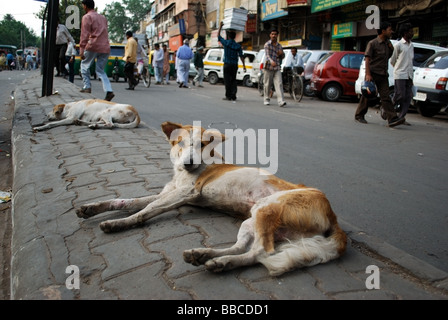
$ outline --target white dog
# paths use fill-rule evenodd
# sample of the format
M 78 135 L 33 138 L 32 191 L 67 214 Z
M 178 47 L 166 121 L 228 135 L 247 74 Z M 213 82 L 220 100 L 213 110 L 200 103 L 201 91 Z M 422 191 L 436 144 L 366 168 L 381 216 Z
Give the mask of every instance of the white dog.
M 98 99 L 88 99 L 64 104 L 56 105 L 48 115 L 49 120 L 53 121 L 41 126 L 33 127 L 34 131 L 40 131 L 60 126 L 76 124 L 79 125 L 86 125 L 93 129 L 100 128 L 106 128 L 110 129 L 115 127 L 120 128 L 134 128 L 138 126 L 140 122 L 140 117 L 137 111 L 133 106 L 126 104 L 120 104 Z
M 271 275 L 278 275 L 298 267 L 310 266 L 337 258 L 345 252 L 347 239 L 346 235 L 337 223 L 337 218 L 324 194 L 319 190 L 288 182 L 266 172 L 261 173 L 261 169 L 250 167 L 241 167 L 229 164 L 205 164 L 204 149 L 213 157 L 217 157 L 214 151 L 208 152 L 208 146 L 215 140 L 225 140 L 224 136 L 200 127 L 186 126 L 166 121 L 161 128 L 172 144 L 171 155 L 174 166 L 174 177 L 159 194 L 140 198 L 107 200 L 84 205 L 76 211 L 78 217 L 88 218 L 103 212 L 117 210 L 137 212 L 125 218 L 105 221 L 99 225 L 104 232 L 116 232 L 138 225 L 155 216 L 188 204 L 225 212 L 233 216 L 245 219 L 240 228 L 235 245 L 227 249 L 198 248 L 184 251 L 184 260 L 195 265 L 205 264 L 207 269 L 215 272 L 260 263 L 267 267 Z M 201 157 L 202 161 L 193 161 L 197 156 Z

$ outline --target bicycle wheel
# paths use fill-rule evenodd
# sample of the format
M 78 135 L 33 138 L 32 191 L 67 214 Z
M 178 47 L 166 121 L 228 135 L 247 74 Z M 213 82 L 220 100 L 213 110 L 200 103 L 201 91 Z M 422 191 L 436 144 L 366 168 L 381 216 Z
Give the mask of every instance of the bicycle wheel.
M 264 94 L 264 79 L 263 74 L 261 74 L 258 79 L 258 89 L 260 96 L 263 96 Z
M 150 87 L 151 81 L 151 75 L 147 68 L 146 67 L 143 69 L 142 76 L 143 82 L 144 84 L 147 88 Z
M 292 95 L 294 99 L 296 102 L 300 102 L 303 96 L 303 81 L 301 76 L 297 76 L 299 77 L 293 77 L 292 86 Z

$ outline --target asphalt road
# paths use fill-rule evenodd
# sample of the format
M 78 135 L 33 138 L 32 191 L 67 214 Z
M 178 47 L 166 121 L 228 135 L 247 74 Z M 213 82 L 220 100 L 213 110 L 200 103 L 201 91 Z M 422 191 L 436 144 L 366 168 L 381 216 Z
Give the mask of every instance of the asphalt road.
M 264 106 L 256 88 L 239 87 L 237 102 L 223 101 L 225 87 L 221 84 L 213 86 L 204 81 L 204 88 L 180 89 L 173 80 L 170 85 L 156 86 L 153 82 L 149 89 L 139 85 L 134 92 L 125 90 L 127 83 L 112 83 L 116 96 L 113 101 L 135 104 L 145 124 L 158 128 L 163 121 L 189 123 L 199 120 L 204 128 L 210 125 L 221 130 L 239 128 L 248 133 L 251 129 L 259 139 L 264 129 L 268 137 L 256 142 L 256 148 L 265 147 L 268 153 L 258 149 L 256 159 L 265 167 L 270 166 L 281 178 L 319 188 L 326 193 L 332 204 L 334 210 L 341 219 L 443 270 L 448 271 L 448 239 L 447 235 L 448 217 L 448 202 L 446 194 L 448 151 L 446 144 L 448 133 L 448 116 L 442 115 L 432 118 L 425 118 L 416 113 L 409 113 L 407 119 L 411 126 L 400 126 L 394 129 L 388 128 L 374 108 L 367 115 L 368 125 L 356 123 L 353 118 L 357 104 L 348 100 L 336 103 L 325 102 L 315 98 L 304 97 L 300 104 L 296 104 L 287 96 L 287 108 L 277 108 L 275 95 L 270 106 Z M 252 161 L 254 145 L 247 142 L 244 156 L 233 154 L 233 163 L 243 159 Z M 99 98 L 105 98 L 99 81 L 93 81 L 93 94 Z M 76 76 L 75 84 L 82 86 L 80 78 Z M 277 129 L 278 141 L 274 138 Z

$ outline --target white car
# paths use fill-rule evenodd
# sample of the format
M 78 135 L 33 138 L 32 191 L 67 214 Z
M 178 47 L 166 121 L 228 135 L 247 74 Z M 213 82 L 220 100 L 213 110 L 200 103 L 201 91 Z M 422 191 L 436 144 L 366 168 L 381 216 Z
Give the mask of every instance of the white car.
M 304 73 L 304 94 L 307 96 L 313 96 L 315 91 L 311 90 L 310 84 L 311 78 L 313 74 L 314 68 L 317 62 L 325 55 L 330 52 L 332 51 L 328 50 L 304 50 L 304 52 L 302 56 L 304 63 L 305 68 Z
M 448 50 L 439 52 L 430 57 L 427 61 L 414 71 L 414 85 L 417 89 L 416 95 L 414 97 L 414 104 L 421 115 L 427 117 L 432 117 L 448 107 Z
M 415 42 L 413 42 L 414 48 L 414 59 L 413 63 L 414 67 L 414 73 L 416 69 L 419 66 L 435 53 L 446 50 L 448 49 L 442 47 Z M 361 85 L 365 78 L 365 60 L 363 59 L 360 69 L 358 78 L 355 84 L 355 91 L 360 97 L 361 93 Z M 391 93 L 392 93 L 394 85 L 393 70 L 393 66 L 389 63 L 388 71 L 389 77 L 389 86 L 391 89 Z M 391 40 L 392 44 L 394 45 L 399 41 L 395 40 Z

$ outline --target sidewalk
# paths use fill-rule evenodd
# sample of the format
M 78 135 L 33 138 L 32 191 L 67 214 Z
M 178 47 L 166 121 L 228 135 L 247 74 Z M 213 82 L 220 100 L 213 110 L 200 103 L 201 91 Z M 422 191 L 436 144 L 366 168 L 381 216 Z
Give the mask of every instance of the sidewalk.
M 190 207 L 183 207 L 152 219 L 143 227 L 113 234 L 103 234 L 98 225 L 103 220 L 122 216 L 117 213 L 103 214 L 87 220 L 79 219 L 74 210 L 84 203 L 119 197 L 137 197 L 158 193 L 171 176 L 172 168 L 169 156 L 169 145 L 159 128 L 150 128 L 144 124 L 135 129 L 93 130 L 79 126 L 60 127 L 33 134 L 32 126 L 46 122 L 46 113 L 56 104 L 82 99 L 89 95 L 79 93 L 79 88 L 64 80 L 57 81 L 53 87 L 59 94 L 41 98 L 41 77 L 33 76 L 15 90 L 15 113 L 12 136 L 14 177 L 12 207 L 13 226 L 11 280 L 11 299 L 96 299 L 233 300 L 308 299 L 386 299 L 448 299 L 448 274 L 375 238 L 340 220 L 340 224 L 350 237 L 349 248 L 343 257 L 330 263 L 294 271 L 276 278 L 270 277 L 263 266 L 255 266 L 217 274 L 208 272 L 202 267 L 195 267 L 183 261 L 182 252 L 187 249 L 206 246 L 231 246 L 235 241 L 240 221 L 212 211 Z M 79 267 L 80 289 L 66 287 L 66 280 L 72 275 L 66 271 L 67 266 Z M 374 273 L 366 273 L 366 269 L 371 265 L 379 267 L 378 278 L 374 282 Z M 380 289 L 367 289 L 365 284 L 379 283 Z

